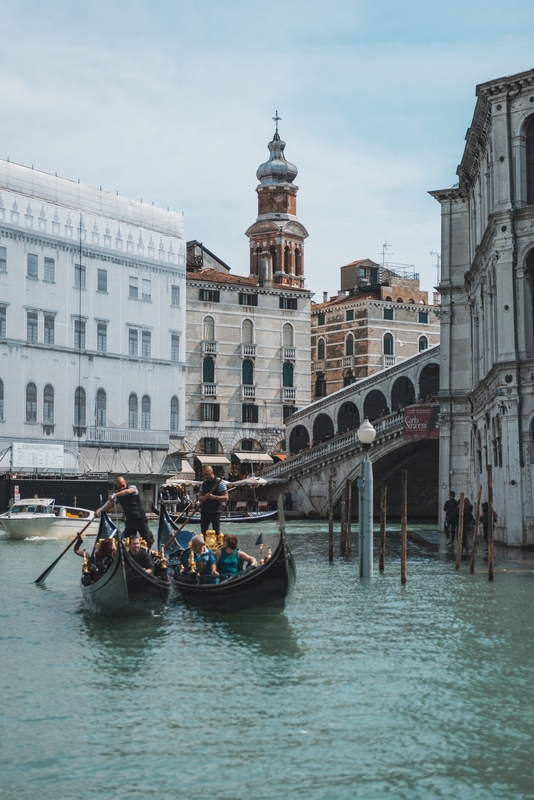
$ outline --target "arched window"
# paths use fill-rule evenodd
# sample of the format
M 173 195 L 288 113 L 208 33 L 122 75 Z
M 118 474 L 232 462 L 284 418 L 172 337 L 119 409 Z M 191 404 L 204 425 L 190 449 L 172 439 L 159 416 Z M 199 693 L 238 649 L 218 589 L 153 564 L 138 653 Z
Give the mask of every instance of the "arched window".
M 171 399 L 170 408 L 170 431 L 179 431 L 179 399 L 174 395 Z
M 142 398 L 142 409 L 141 426 L 143 430 L 149 430 L 151 427 L 151 401 L 149 395 L 144 395 Z
M 205 358 L 203 362 L 202 375 L 203 375 L 202 379 L 204 383 L 214 383 L 214 362 L 212 358 Z
M 284 324 L 282 333 L 283 335 L 283 347 L 294 347 L 293 340 L 293 326 L 289 323 Z
M 79 428 L 86 426 L 86 395 L 84 387 L 77 387 L 74 399 L 74 425 Z
M 287 387 L 291 388 L 294 384 L 294 370 L 292 364 L 287 362 L 283 364 L 283 387 Z
M 532 116 L 526 130 L 526 155 L 527 177 L 527 203 L 530 205 L 534 204 L 534 116 Z
M 295 274 L 299 276 L 302 274 L 302 263 L 301 252 L 299 248 L 296 248 L 294 252 Z
M 284 270 L 287 275 L 291 272 L 291 252 L 289 246 L 286 245 L 284 251 Z
M 384 355 L 394 355 L 394 343 L 393 336 L 388 333 L 384 335 L 383 342 L 383 351 Z
M 203 340 L 208 341 L 215 341 L 215 326 L 214 319 L 210 316 L 206 316 L 203 321 Z
M 324 360 L 325 356 L 325 342 L 322 338 L 318 340 L 317 347 L 317 361 Z
M 253 365 L 252 361 L 248 360 L 244 360 L 242 364 L 242 385 L 253 385 L 253 381 L 254 375 Z
M 97 391 L 96 406 L 96 421 L 97 427 L 106 427 L 107 398 L 105 390 L 101 388 Z
M 253 344 L 254 340 L 253 322 L 249 319 L 245 319 L 242 323 L 242 344 Z
M 129 397 L 128 406 L 128 427 L 132 429 L 138 429 L 138 399 L 136 393 L 131 393 Z
M 37 422 L 37 389 L 35 383 L 29 382 L 26 388 L 26 422 L 33 423 Z
M 420 352 L 426 350 L 428 347 L 428 341 L 427 337 L 423 336 L 419 338 L 419 350 Z
M 403 303 L 404 301 L 402 297 L 398 297 L 397 300 L 397 302 Z
M 352 356 L 354 353 L 354 338 L 352 334 L 349 334 L 346 339 L 345 342 L 345 355 L 348 356 Z
M 0 421 L 4 421 L 4 384 L 2 380 L 0 378 Z
M 272 260 L 273 274 L 277 271 L 276 250 L 277 249 L 273 246 L 269 247 L 269 251 L 272 257 Z
M 53 387 L 49 384 L 47 384 L 44 389 L 43 398 L 43 424 L 54 424 L 54 391 Z

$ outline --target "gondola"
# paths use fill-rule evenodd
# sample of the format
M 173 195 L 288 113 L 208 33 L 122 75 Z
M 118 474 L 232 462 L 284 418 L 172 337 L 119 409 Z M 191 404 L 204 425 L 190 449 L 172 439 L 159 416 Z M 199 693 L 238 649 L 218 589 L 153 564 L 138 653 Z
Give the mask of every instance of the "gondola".
M 244 514 L 237 514 L 221 515 L 220 520 L 221 523 L 231 523 L 235 524 L 244 523 L 251 523 L 262 522 L 267 520 L 276 518 L 278 511 L 274 510 L 275 511 L 261 512 L 248 512 Z M 200 524 L 200 514 L 194 514 L 190 521 L 192 523 Z M 170 514 L 171 519 L 176 519 L 179 515 Z
M 282 503 L 280 498 L 278 509 L 280 528 L 280 538 L 278 544 L 271 557 L 262 565 L 244 570 L 237 575 L 218 584 L 201 584 L 193 583 L 191 577 L 182 575 L 177 566 L 170 570 L 173 587 L 182 597 L 186 604 L 212 612 L 230 613 L 258 607 L 280 609 L 284 608 L 293 588 L 296 578 L 296 567 L 285 535 L 285 523 Z
M 97 581 L 85 585 L 87 573 L 83 573 L 81 585 L 83 602 L 86 609 L 92 612 L 107 615 L 132 615 L 161 613 L 169 601 L 171 584 L 169 578 L 164 576 L 165 570 L 160 576 L 147 574 L 131 557 L 123 541 L 123 537 L 104 511 L 100 518 L 99 530 L 93 551 L 93 556 L 101 538 L 114 537 L 117 541 L 117 553 L 108 570 Z

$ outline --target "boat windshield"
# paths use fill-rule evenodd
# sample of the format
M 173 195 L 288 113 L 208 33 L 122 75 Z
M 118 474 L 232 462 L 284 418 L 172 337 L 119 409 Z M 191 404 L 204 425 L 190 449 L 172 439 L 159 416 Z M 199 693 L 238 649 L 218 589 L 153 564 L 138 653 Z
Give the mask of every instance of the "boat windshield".
M 53 514 L 53 510 L 49 506 L 32 504 L 30 505 L 13 505 L 11 511 L 11 515 L 23 513 L 33 514 L 37 513 L 44 514 Z

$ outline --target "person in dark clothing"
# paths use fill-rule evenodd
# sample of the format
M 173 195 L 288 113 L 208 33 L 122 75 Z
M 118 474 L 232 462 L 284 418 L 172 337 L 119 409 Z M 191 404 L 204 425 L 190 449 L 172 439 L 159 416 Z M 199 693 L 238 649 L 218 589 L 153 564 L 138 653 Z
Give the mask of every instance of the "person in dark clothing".
M 147 548 L 141 547 L 140 542 L 140 538 L 138 532 L 133 532 L 130 537 L 129 550 L 130 555 L 135 562 L 149 574 L 154 574 L 154 563 L 151 554 Z
M 473 507 L 468 498 L 464 498 L 463 536 L 462 534 L 462 552 L 469 552 L 468 545 L 468 538 L 471 531 L 474 520 L 473 512 Z
M 131 537 L 136 532 L 140 534 L 146 542 L 149 548 L 154 541 L 154 538 L 149 528 L 147 518 L 139 496 L 139 492 L 135 486 L 128 486 L 123 476 L 119 476 L 114 483 L 117 490 L 102 507 L 95 512 L 95 516 L 98 517 L 102 511 L 107 511 L 112 509 L 116 503 L 121 504 L 126 522 L 124 532 L 125 537 Z
M 226 484 L 220 479 L 215 476 L 212 466 L 204 466 L 203 471 L 204 480 L 200 486 L 199 495 L 201 518 L 201 531 L 203 536 L 211 525 L 218 535 L 220 532 L 220 515 L 221 501 L 228 501 L 228 492 Z
M 447 546 L 452 545 L 455 539 L 458 523 L 459 505 L 455 498 L 455 491 L 449 491 L 449 498 L 444 505 L 445 517 L 445 531 L 447 539 Z
M 487 501 L 482 504 L 482 514 L 479 521 L 483 524 L 483 533 L 485 542 L 487 548 L 488 544 L 489 524 L 489 505 Z M 497 519 L 497 515 L 495 511 L 493 511 L 494 525 Z

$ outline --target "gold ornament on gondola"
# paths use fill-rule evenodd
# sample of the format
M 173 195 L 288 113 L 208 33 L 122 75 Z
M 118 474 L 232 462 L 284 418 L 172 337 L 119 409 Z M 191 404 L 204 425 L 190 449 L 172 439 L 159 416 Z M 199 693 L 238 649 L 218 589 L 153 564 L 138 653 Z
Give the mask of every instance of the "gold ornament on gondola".
M 84 549 L 83 554 L 83 559 L 82 572 L 86 574 L 89 573 L 90 569 L 89 562 L 89 557 L 87 553 Z
M 196 563 L 194 554 L 192 549 L 191 548 L 188 561 L 188 565 L 189 571 L 193 573 L 196 572 Z
M 270 559 L 272 555 L 272 548 L 270 547 L 269 546 L 266 558 L 266 560 Z
M 208 548 L 213 550 L 217 545 L 217 535 L 214 529 L 210 527 L 204 534 L 205 543 Z

